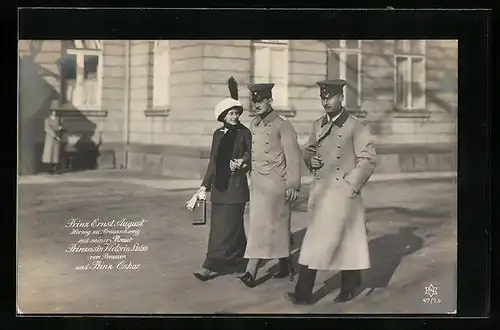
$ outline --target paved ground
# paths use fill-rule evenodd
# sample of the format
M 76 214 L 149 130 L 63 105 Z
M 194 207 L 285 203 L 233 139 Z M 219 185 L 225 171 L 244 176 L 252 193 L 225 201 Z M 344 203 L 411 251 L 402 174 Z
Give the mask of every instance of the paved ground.
M 370 233 L 370 246 L 373 268 L 362 275 L 367 288 L 362 296 L 346 304 L 335 304 L 333 300 L 338 291 L 338 275 L 334 272 L 322 272 L 318 274 L 315 290 L 316 305 L 296 308 L 283 298 L 283 293 L 294 288 L 287 280 L 268 280 L 257 288 L 249 289 L 241 285 L 233 275 L 225 276 L 206 283 L 199 282 L 190 274 L 203 263 L 209 226 L 193 227 L 191 221 L 193 214 L 184 209 L 184 202 L 192 195 L 193 190 L 168 190 L 143 178 L 105 182 L 97 176 L 93 179 L 70 180 L 52 179 L 25 182 L 19 185 L 18 248 L 18 304 L 23 313 L 270 313 L 441 313 L 455 311 L 456 291 L 456 184 L 451 181 L 403 181 L 384 183 L 370 183 L 363 194 L 367 208 Z M 129 252 L 126 261 L 141 265 L 141 270 L 76 270 L 75 266 L 88 264 L 89 253 L 64 253 L 65 249 L 80 238 L 63 225 L 72 217 L 84 222 L 97 218 L 102 222 L 126 217 L 130 221 L 144 218 L 148 220 L 134 241 L 149 248 L 144 252 Z M 307 214 L 302 207 L 308 193 L 305 189 L 293 215 L 293 228 L 298 246 L 307 224 Z M 425 287 L 431 284 L 438 287 L 438 304 L 424 304 Z M 266 279 L 266 271 L 275 265 L 274 260 L 258 273 Z M 116 259 L 105 263 L 117 264 Z

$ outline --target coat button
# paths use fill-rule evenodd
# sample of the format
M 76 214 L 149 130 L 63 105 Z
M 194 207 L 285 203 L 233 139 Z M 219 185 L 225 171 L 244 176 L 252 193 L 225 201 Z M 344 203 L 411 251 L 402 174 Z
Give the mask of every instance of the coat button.
M 337 148 L 340 148 L 342 146 L 338 145 Z
M 268 132 L 265 134 L 270 135 L 270 133 Z
M 338 134 L 338 137 L 342 137 L 342 134 Z
M 269 141 L 266 141 L 266 144 L 269 144 Z
M 318 148 L 322 146 L 320 145 L 319 143 L 317 146 Z
M 255 135 L 257 133 L 254 132 L 251 134 Z
M 336 177 L 336 180 L 339 180 L 339 177 Z
M 338 159 L 340 159 L 340 156 L 335 157 Z
M 318 181 L 320 178 L 320 176 L 315 177 L 317 178 Z
M 340 170 L 340 167 L 337 167 L 337 170 Z

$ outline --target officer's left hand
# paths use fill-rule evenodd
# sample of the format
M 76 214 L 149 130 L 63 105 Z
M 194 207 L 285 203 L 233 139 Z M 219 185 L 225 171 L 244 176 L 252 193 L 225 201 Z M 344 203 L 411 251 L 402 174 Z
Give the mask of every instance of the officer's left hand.
M 289 201 L 290 203 L 294 203 L 298 197 L 298 190 L 291 188 L 287 188 L 285 192 L 286 197 L 286 201 Z

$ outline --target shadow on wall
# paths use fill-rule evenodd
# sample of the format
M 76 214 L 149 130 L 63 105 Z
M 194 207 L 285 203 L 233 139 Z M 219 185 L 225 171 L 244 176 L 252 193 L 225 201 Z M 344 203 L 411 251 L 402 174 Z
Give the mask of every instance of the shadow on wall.
M 51 104 L 53 100 L 57 99 L 58 95 L 57 91 L 46 81 L 40 75 L 40 70 L 34 55 L 27 55 L 19 58 L 19 108 L 18 112 L 19 124 L 19 170 L 20 174 L 32 174 L 37 172 L 41 166 L 42 149 L 36 147 L 43 143 L 45 134 L 43 126 L 45 118 L 49 115 Z
M 451 54 L 447 53 L 445 49 L 434 48 L 435 51 L 440 53 L 426 59 L 426 70 L 435 69 L 439 68 L 440 72 L 438 83 L 439 88 L 428 88 L 424 89 L 422 85 L 416 82 L 411 83 L 408 89 L 413 91 L 416 97 L 421 96 L 425 94 L 427 109 L 432 103 L 444 112 L 456 118 L 456 113 L 457 109 L 455 104 L 450 102 L 443 97 L 442 93 L 457 93 L 458 89 L 457 82 L 458 82 L 457 71 L 458 70 L 444 66 L 442 64 L 457 62 L 457 58 Z M 370 128 L 373 134 L 377 135 L 384 134 L 384 130 L 383 123 L 390 122 L 394 113 L 394 109 L 390 108 L 385 112 L 380 114 L 375 118 L 370 118 Z M 371 45 L 372 49 L 370 57 L 376 58 L 388 68 L 393 68 L 395 64 L 393 56 L 388 56 L 384 48 L 380 42 L 373 42 Z M 380 88 L 376 87 L 371 91 L 364 91 L 366 97 L 369 93 L 382 94 L 386 94 L 392 97 L 395 86 L 388 87 L 385 86 Z M 364 80 L 377 81 L 378 77 L 368 70 L 363 70 L 362 75 Z M 347 71 L 352 72 L 356 72 L 356 68 L 351 67 L 350 63 L 345 63 Z M 321 41 L 327 49 L 332 49 L 331 41 Z
M 92 124 L 92 129 L 83 131 L 80 135 L 74 135 L 79 136 L 75 144 L 65 143 L 66 164 L 65 168 L 71 171 L 82 170 L 97 169 L 98 159 L 100 155 L 99 148 L 99 144 L 93 141 L 92 137 L 94 134 L 95 124 L 87 120 L 86 125 Z
M 43 170 L 42 157 L 45 134 L 44 129 L 44 121 L 53 109 L 52 105 L 60 96 L 58 91 L 43 78 L 50 75 L 60 82 L 60 75 L 47 69 L 36 63 L 36 51 L 28 55 L 19 56 L 19 108 L 18 113 L 19 117 L 19 174 L 34 174 Z M 66 170 L 74 170 L 91 169 L 96 167 L 99 147 L 92 139 L 96 126 L 92 121 L 88 120 L 86 116 L 73 106 L 69 105 L 58 111 L 58 116 L 66 111 L 71 117 L 63 116 L 62 124 L 64 131 L 61 141 L 61 151 L 60 166 Z

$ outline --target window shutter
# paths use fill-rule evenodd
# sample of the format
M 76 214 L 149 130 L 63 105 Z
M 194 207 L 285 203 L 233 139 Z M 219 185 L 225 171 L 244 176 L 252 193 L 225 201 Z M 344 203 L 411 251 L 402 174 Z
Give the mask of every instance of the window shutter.
M 425 92 L 423 83 L 425 80 L 425 68 L 424 61 L 422 57 L 413 57 L 412 60 L 412 79 L 411 83 L 412 103 L 412 108 L 422 109 L 425 108 Z
M 408 90 L 407 85 L 408 79 L 407 74 L 408 76 L 408 59 L 404 57 L 398 57 L 396 61 L 396 103 L 398 107 L 403 108 L 408 108 L 408 103 L 407 101 L 408 97 Z
M 270 81 L 276 84 L 273 89 L 273 95 L 274 105 L 278 108 L 283 108 L 287 106 L 287 101 L 288 97 L 287 93 L 288 83 L 288 53 L 287 49 L 282 49 L 278 48 L 276 49 L 271 49 L 270 52 L 271 56 L 270 60 L 271 64 Z
M 358 54 L 347 54 L 346 63 L 346 79 L 347 83 L 346 88 L 345 104 L 347 108 L 358 108 L 358 69 L 359 71 L 358 64 Z
M 163 49 L 155 50 L 154 57 L 153 84 L 153 107 L 168 107 L 170 99 L 169 97 L 170 63 L 170 55 L 168 50 Z
M 86 106 L 97 106 L 99 89 L 98 79 L 99 55 L 84 55 L 84 65 L 83 94 L 82 103 Z
M 332 79 L 339 79 L 340 77 L 340 54 L 336 52 L 330 50 L 328 51 L 327 66 L 327 79 L 331 80 Z
M 254 52 L 254 83 L 266 83 L 270 81 L 270 49 L 259 45 L 255 47 Z

